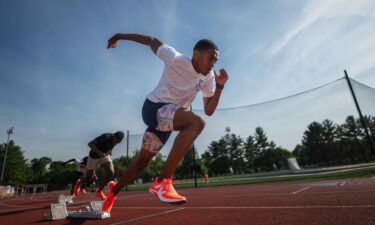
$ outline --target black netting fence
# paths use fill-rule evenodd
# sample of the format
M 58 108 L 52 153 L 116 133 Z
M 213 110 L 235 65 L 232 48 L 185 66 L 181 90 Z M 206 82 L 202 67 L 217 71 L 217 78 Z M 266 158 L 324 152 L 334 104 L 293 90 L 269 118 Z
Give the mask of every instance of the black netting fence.
M 201 109 L 192 109 L 195 113 L 201 116 L 206 122 L 206 127 L 194 144 L 196 152 L 196 163 L 201 176 L 207 173 L 211 173 L 214 162 L 207 163 L 208 150 L 213 141 L 217 141 L 229 134 L 233 134 L 242 139 L 243 143 L 238 146 L 244 149 L 244 143 L 249 136 L 255 136 L 255 129 L 261 127 L 268 141 L 273 143 L 274 147 L 293 152 L 298 144 L 302 146 L 305 133 L 309 126 L 314 122 L 321 124 L 326 120 L 331 121 L 333 126 L 344 135 L 345 126 L 337 128 L 349 121 L 347 117 L 351 116 L 359 121 L 359 116 L 347 81 L 344 77 L 308 91 L 270 101 L 231 108 L 220 108 L 210 117 L 206 116 Z M 330 164 L 337 164 L 371 160 L 374 156 L 367 139 L 363 137 L 357 145 L 361 145 L 359 156 L 351 157 L 349 151 L 349 156 L 338 153 L 328 155 L 326 146 L 320 147 L 326 151 L 320 159 L 311 157 L 310 161 L 304 159 L 303 164 L 321 163 Z M 363 115 L 367 117 L 375 116 L 375 89 L 352 79 L 350 79 Z M 227 161 L 220 162 L 219 166 L 228 167 L 221 173 L 235 173 L 240 170 L 242 174 L 251 171 L 276 169 L 282 167 L 282 163 L 272 162 L 271 166 L 255 168 L 255 162 L 251 165 L 249 155 L 240 153 L 241 160 L 234 162 L 232 156 L 228 156 Z M 130 135 L 125 139 L 126 151 L 131 158 L 135 151 L 140 149 L 143 133 L 133 134 L 130 130 Z M 187 164 L 186 169 L 177 169 L 177 176 L 183 178 L 192 177 L 193 173 L 191 162 L 181 162 Z M 174 132 L 160 153 L 164 156 L 168 155 L 177 133 Z M 368 123 L 371 138 L 375 135 L 374 121 Z M 337 143 L 341 141 L 337 135 L 333 139 Z M 344 146 L 337 150 L 337 146 L 334 151 L 344 151 Z M 236 163 L 241 164 L 241 168 L 232 165 Z M 332 160 L 332 157 L 339 157 L 339 160 Z M 345 137 L 344 142 L 350 139 Z M 182 173 L 188 173 L 187 177 Z
M 326 119 L 333 121 L 336 124 L 342 124 L 350 114 L 357 118 L 359 117 L 345 77 L 304 92 L 274 100 L 260 103 L 230 108 L 217 109 L 215 113 L 210 117 L 206 116 L 202 110 L 197 109 L 193 109 L 194 112 L 202 117 L 206 122 L 206 127 L 202 133 L 194 143 L 199 155 L 206 151 L 211 142 L 217 140 L 226 133 L 226 128 L 230 128 L 231 132 L 244 138 L 254 134 L 256 127 L 262 127 L 270 141 L 272 140 L 276 145 L 288 150 L 292 151 L 297 144 L 301 144 L 302 137 L 308 125 L 315 121 L 320 122 Z M 351 82 L 361 108 L 363 115 L 375 116 L 375 89 L 351 79 Z M 129 148 L 128 150 L 130 155 L 141 146 L 143 133 L 133 134 L 130 130 L 129 141 Z M 166 145 L 161 152 L 163 155 L 167 155 L 177 133 L 174 132 Z

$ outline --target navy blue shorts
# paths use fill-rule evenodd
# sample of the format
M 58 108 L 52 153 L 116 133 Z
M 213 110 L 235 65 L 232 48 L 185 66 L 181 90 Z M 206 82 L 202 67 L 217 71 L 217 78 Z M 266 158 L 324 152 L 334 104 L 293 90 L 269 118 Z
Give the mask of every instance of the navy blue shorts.
M 160 140 L 164 144 L 166 143 L 172 132 L 173 128 L 174 127 L 170 127 L 170 124 L 173 123 L 173 118 L 175 111 L 179 108 L 177 105 L 169 103 L 155 103 L 147 99 L 146 99 L 143 105 L 142 112 L 142 117 L 144 122 L 148 127 L 145 132 L 150 132 L 155 134 Z M 167 124 L 169 123 L 169 128 L 166 128 Z M 167 116 L 169 118 L 163 118 Z

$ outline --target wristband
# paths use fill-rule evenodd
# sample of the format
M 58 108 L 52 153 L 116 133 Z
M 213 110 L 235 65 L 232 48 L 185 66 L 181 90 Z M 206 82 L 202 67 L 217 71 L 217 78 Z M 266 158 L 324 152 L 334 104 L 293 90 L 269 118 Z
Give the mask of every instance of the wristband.
M 220 89 L 224 89 L 224 85 L 223 85 L 216 83 L 216 88 Z

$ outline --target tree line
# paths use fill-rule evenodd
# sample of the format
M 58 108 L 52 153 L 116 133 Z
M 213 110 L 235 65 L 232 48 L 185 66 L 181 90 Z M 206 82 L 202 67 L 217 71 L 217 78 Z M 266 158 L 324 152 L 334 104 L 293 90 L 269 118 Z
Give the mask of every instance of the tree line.
M 326 166 L 358 163 L 359 162 L 367 162 L 370 160 L 374 159 L 374 153 L 371 148 L 370 143 L 366 135 L 364 128 L 361 123 L 360 119 L 353 116 L 348 116 L 343 124 L 335 124 L 331 121 L 326 119 L 320 123 L 318 122 L 313 122 L 309 124 L 306 131 L 304 132 L 301 144 L 296 146 L 293 152 L 300 164 L 304 166 L 315 165 L 322 166 Z M 364 116 L 365 123 L 369 131 L 370 138 L 374 144 L 375 138 L 375 116 Z
M 212 141 L 200 157 L 197 150 L 193 145 L 190 151 L 180 163 L 175 172 L 175 179 L 192 178 L 194 170 L 197 176 L 203 176 L 207 174 L 211 176 L 231 174 L 237 174 L 252 173 L 288 169 L 287 158 L 296 157 L 299 164 L 306 167 L 313 166 L 326 166 L 365 162 L 374 159 L 374 155 L 371 149 L 363 128 L 359 119 L 349 115 L 343 124 L 334 124 L 333 121 L 327 119 L 321 122 L 313 122 L 309 124 L 303 134 L 301 142 L 291 151 L 282 148 L 268 138 L 266 132 L 260 127 L 255 128 L 254 133 L 245 138 L 235 134 L 227 127 L 223 136 L 217 140 Z M 75 171 L 75 166 L 71 164 L 64 165 L 63 161 L 54 161 L 48 157 L 35 158 L 29 161 L 24 157 L 22 149 L 12 140 L 9 145 L 3 183 L 14 185 L 48 183 L 50 190 L 61 189 L 66 187 L 68 183 L 72 183 Z M 163 167 L 165 160 L 164 155 L 158 154 L 151 162 L 147 169 L 139 176 L 145 181 L 149 181 L 158 176 Z M 121 177 L 123 172 L 137 156 L 140 151 L 136 150 L 132 157 L 127 158 L 123 156 L 113 160 L 115 171 L 115 177 Z M 365 116 L 365 121 L 372 139 L 375 140 L 375 116 Z M 0 158 L 1 168 L 5 153 L 6 144 L 0 144 Z M 97 172 L 99 179 L 104 174 L 99 168 Z

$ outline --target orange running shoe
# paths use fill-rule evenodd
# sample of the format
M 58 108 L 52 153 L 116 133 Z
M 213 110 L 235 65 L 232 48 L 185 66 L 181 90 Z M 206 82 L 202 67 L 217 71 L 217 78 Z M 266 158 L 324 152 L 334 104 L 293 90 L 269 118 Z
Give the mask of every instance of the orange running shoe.
M 117 184 L 116 182 L 112 181 L 108 184 L 109 192 L 108 197 L 106 199 L 103 204 L 102 211 L 110 213 L 112 209 L 112 207 L 117 197 L 117 195 L 114 195 L 112 192 L 113 187 Z
M 161 187 L 161 186 L 158 181 L 158 178 L 156 178 L 152 184 L 149 190 L 149 192 L 155 196 L 156 198 L 157 194 L 157 193 Z
M 83 189 L 81 190 L 83 194 L 86 194 L 86 189 L 85 188 L 81 188 Z
M 76 196 L 77 196 L 80 191 L 80 183 L 81 179 L 78 179 L 76 182 L 73 192 L 75 197 Z
M 163 181 L 158 183 L 154 185 L 154 183 L 158 181 L 155 181 L 153 184 L 150 189 L 150 192 L 155 193 L 156 193 L 157 196 L 161 201 L 169 203 L 182 203 L 186 202 L 186 197 L 179 195 L 174 188 L 173 185 L 172 179 L 163 179 Z
M 106 197 L 103 191 L 101 190 L 102 191 L 97 190 L 96 193 L 96 194 L 101 200 L 105 200 L 106 198 Z

